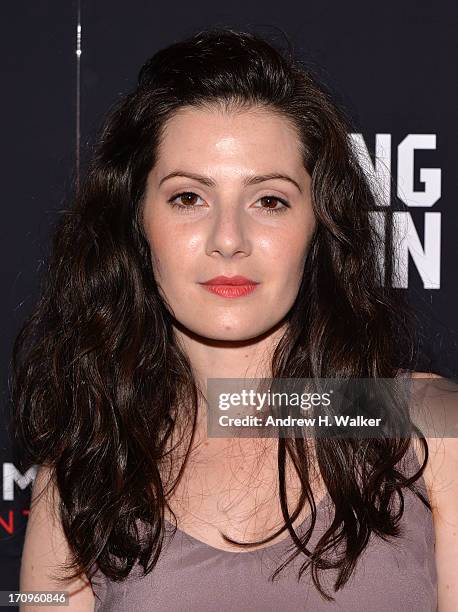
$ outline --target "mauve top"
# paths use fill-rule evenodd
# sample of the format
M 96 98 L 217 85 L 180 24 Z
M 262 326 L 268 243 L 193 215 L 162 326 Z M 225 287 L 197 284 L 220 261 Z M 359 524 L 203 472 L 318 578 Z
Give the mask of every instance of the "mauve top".
M 401 521 L 402 533 L 400 538 L 391 538 L 386 542 L 372 534 L 366 548 L 360 556 L 353 574 L 341 590 L 333 592 L 331 579 L 337 576 L 337 570 L 321 570 L 322 585 L 335 599 L 334 603 L 324 600 L 312 582 L 309 567 L 297 582 L 298 570 L 307 558 L 302 553 L 283 569 L 273 584 L 268 578 L 295 547 L 290 535 L 272 545 L 247 552 L 229 552 L 215 548 L 177 529 L 174 536 L 172 524 L 166 522 L 166 538 L 158 563 L 151 573 L 142 577 L 142 568 L 137 564 L 125 582 L 111 582 L 99 571 L 94 575 L 92 586 L 95 596 L 95 611 L 105 612 L 150 611 L 173 612 L 297 612 L 306 610 L 313 612 L 335 611 L 356 612 L 437 612 L 437 577 L 434 553 L 435 539 L 431 512 L 411 490 L 404 489 L 405 510 Z M 328 493 L 317 506 L 317 520 L 307 548 L 312 549 L 332 519 L 332 503 Z M 401 464 L 410 476 L 420 466 L 412 446 Z M 296 530 L 300 536 L 310 524 L 309 516 Z M 416 483 L 427 499 L 424 479 L 420 478 Z

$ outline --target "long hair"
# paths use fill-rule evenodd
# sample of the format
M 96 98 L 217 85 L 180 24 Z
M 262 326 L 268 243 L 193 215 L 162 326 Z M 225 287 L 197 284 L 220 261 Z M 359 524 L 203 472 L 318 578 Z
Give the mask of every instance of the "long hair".
M 52 248 L 37 305 L 19 332 L 13 347 L 11 385 L 15 436 L 21 447 L 23 468 L 42 464 L 52 468 L 52 479 L 60 495 L 59 515 L 73 558 L 65 567 L 69 578 L 91 573 L 95 563 L 110 580 L 123 581 L 138 562 L 148 574 L 157 563 L 165 534 L 164 512 L 167 496 L 181 478 L 188 456 L 186 452 L 176 478 L 164 483 L 159 467 L 168 460 L 167 444 L 178 429 L 188 432 L 190 451 L 196 424 L 198 389 L 189 360 L 178 345 L 173 332 L 173 316 L 165 306 L 153 276 L 150 248 L 142 229 L 142 207 L 147 176 L 156 161 L 159 143 L 167 122 L 180 107 L 223 107 L 227 112 L 260 106 L 291 120 L 300 138 L 303 165 L 311 177 L 312 202 L 317 222 L 297 297 L 287 317 L 288 326 L 270 358 L 273 378 L 394 378 L 401 365 L 410 365 L 416 354 L 411 305 L 389 283 L 393 246 L 382 241 L 369 217 L 377 205 L 376 197 L 350 143 L 351 123 L 328 90 L 289 50 L 282 50 L 256 34 L 218 28 L 199 32 L 156 53 L 141 67 L 136 88 L 111 107 L 97 135 L 81 187 L 54 229 Z M 337 569 L 336 591 L 347 582 L 372 532 L 383 538 L 400 535 L 400 513 L 393 510 L 392 500 L 408 487 L 431 508 L 414 484 L 423 472 L 429 454 L 425 438 L 421 436 L 426 457 L 418 472 L 410 478 L 397 468 L 412 443 L 409 438 L 316 439 L 316 454 L 321 475 L 335 507 L 334 519 L 311 553 L 306 547 L 317 516 L 309 478 L 310 460 L 303 437 L 278 439 L 278 483 L 284 521 L 297 549 L 287 563 L 302 552 L 306 557 L 300 575 L 310 566 L 313 581 L 325 599 L 334 599 L 321 587 L 320 570 Z M 303 485 L 299 507 L 289 517 L 284 464 L 289 455 Z M 311 527 L 301 539 L 291 525 L 307 501 L 311 506 Z M 346 553 L 333 562 L 325 555 L 331 546 L 342 544 Z M 378 257 L 382 248 L 385 252 L 387 282 L 382 282 Z M 388 212 L 385 221 L 389 235 L 392 221 Z M 149 527 L 140 535 L 139 521 Z M 266 544 L 282 531 L 262 541 Z

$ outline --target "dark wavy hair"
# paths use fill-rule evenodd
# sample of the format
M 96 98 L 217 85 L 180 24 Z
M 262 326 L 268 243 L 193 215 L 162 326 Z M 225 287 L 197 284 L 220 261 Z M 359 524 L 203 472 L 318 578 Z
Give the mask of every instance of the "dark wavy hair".
M 164 128 L 177 110 L 184 107 L 222 108 L 228 112 L 257 107 L 268 109 L 291 121 L 300 138 L 304 167 L 311 176 L 312 202 L 318 225 L 309 250 L 297 299 L 287 316 L 288 325 L 271 358 L 271 376 L 281 378 L 395 378 L 401 365 L 411 366 L 415 357 L 414 314 L 403 293 L 391 287 L 393 247 L 375 232 L 370 213 L 377 208 L 377 198 L 350 142 L 351 122 L 334 101 L 329 89 L 293 54 L 291 42 L 286 50 L 257 34 L 217 27 L 199 32 L 154 54 L 140 69 L 137 86 L 112 106 L 97 134 L 80 189 L 55 226 L 51 252 L 39 300 L 17 336 L 13 350 L 10 379 L 15 437 L 21 448 L 22 466 L 47 465 L 60 498 L 59 515 L 73 558 L 64 566 L 69 578 L 92 574 L 95 563 L 110 580 L 123 581 L 137 562 L 149 574 L 158 560 L 165 535 L 164 512 L 168 494 L 181 478 L 194 437 L 199 393 L 190 362 L 178 345 L 173 332 L 173 315 L 161 299 L 151 265 L 151 251 L 142 229 L 141 214 L 147 176 L 154 165 Z M 278 439 L 278 471 L 280 502 L 285 523 L 281 530 L 257 544 L 267 543 L 287 529 L 297 547 L 292 557 L 275 570 L 272 579 L 300 552 L 306 556 L 298 577 L 310 566 L 314 584 L 326 600 L 334 599 L 322 588 L 319 570 L 338 569 L 335 592 L 347 582 L 372 532 L 383 538 L 400 535 L 404 488 L 412 490 L 430 510 L 430 505 L 414 483 L 422 474 L 428 458 L 428 444 L 420 433 L 426 459 L 411 478 L 397 468 L 412 442 L 410 438 L 316 439 L 316 455 L 321 475 L 335 508 L 333 521 L 312 552 L 306 548 L 316 521 L 316 507 L 309 481 L 310 458 L 303 437 Z M 163 482 L 159 467 L 172 456 L 164 450 L 178 427 L 189 434 L 189 445 L 175 481 Z M 289 516 L 285 478 L 287 452 L 300 478 L 302 489 L 298 508 Z M 292 525 L 307 501 L 311 506 L 311 529 L 300 539 Z M 326 555 L 332 546 L 344 544 L 346 553 L 333 562 Z M 381 278 L 378 256 L 381 248 L 385 254 L 385 279 Z M 392 502 L 396 495 L 401 499 L 401 511 L 394 512 Z M 392 218 L 388 210 L 384 219 L 390 236 Z M 140 538 L 139 521 L 148 527 Z

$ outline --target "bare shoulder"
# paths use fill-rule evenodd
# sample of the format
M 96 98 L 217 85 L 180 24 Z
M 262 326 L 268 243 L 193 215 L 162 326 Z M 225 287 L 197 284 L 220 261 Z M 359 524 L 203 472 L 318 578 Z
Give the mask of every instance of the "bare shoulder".
M 439 501 L 445 504 L 453 490 L 453 483 L 458 472 L 458 438 L 454 437 L 445 437 L 445 435 L 439 435 L 435 437 L 429 435 L 425 435 L 428 446 L 429 455 L 424 475 L 425 481 L 430 499 L 435 507 Z M 413 379 L 428 379 L 442 381 L 448 380 L 437 374 L 429 372 L 415 372 L 410 373 Z M 417 454 L 419 461 L 423 463 L 424 457 L 423 448 L 417 440 L 413 438 L 413 445 Z M 451 401 L 458 402 L 458 396 L 456 398 L 451 396 Z
M 69 604 L 66 610 L 74 610 L 79 612 L 92 611 L 94 607 L 94 597 L 91 585 L 86 576 L 64 584 L 57 582 L 54 577 L 61 564 L 69 559 L 69 548 L 60 523 L 58 511 L 59 496 L 51 478 L 51 472 L 48 467 L 40 466 L 33 485 L 30 509 L 21 561 L 20 582 L 21 591 L 35 590 L 50 591 L 69 591 Z M 56 607 L 25 605 L 20 608 L 25 612 L 52 610 Z
M 458 566 L 458 437 L 447 437 L 447 429 L 442 437 L 425 436 L 428 444 L 429 455 L 424 474 L 425 483 L 427 487 L 431 505 L 435 536 L 435 557 L 438 576 L 438 609 L 442 612 L 450 612 L 458 610 L 458 584 L 456 580 L 456 574 Z M 457 412 L 457 404 L 456 385 L 452 383 L 449 385 L 438 385 L 439 389 L 445 389 L 445 394 L 442 394 L 441 400 L 446 406 L 441 405 L 441 409 L 448 410 L 453 420 Z M 413 372 L 412 378 L 430 378 L 448 380 L 433 373 Z M 421 463 L 424 459 L 422 449 L 414 440 L 415 446 Z

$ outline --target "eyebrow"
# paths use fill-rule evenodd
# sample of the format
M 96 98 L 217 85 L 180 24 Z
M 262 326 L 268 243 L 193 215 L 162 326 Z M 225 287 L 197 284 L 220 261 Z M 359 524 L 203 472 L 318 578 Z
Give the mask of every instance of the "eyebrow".
M 254 185 L 263 182 L 274 179 L 279 179 L 287 181 L 295 185 L 301 194 L 302 190 L 299 184 L 293 179 L 287 175 L 276 173 L 270 173 L 263 175 L 258 175 L 245 177 L 243 181 L 244 186 Z M 159 187 L 167 180 L 174 177 L 183 177 L 198 181 L 204 185 L 210 187 L 216 187 L 216 182 L 209 177 L 185 171 L 178 170 L 168 174 L 161 179 L 159 183 Z

